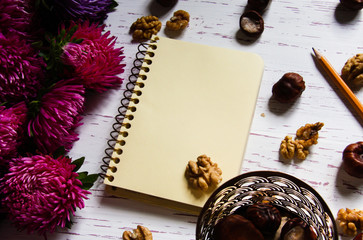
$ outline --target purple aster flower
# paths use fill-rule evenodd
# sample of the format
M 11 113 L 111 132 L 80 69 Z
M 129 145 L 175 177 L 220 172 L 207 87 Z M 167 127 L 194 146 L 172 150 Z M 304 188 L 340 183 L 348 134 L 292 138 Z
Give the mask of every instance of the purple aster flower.
M 20 145 L 22 143 L 22 139 L 24 135 L 24 127 L 27 117 L 27 108 L 24 102 L 21 102 L 7 109 L 5 106 L 0 106 L 0 162 L 5 163 L 11 158 L 17 156 L 17 149 Z
M 115 48 L 115 43 L 116 39 L 114 36 L 110 37 L 110 32 L 102 33 L 105 26 L 99 26 L 95 24 L 89 24 L 88 21 L 78 25 L 77 29 L 70 40 L 79 39 L 84 39 L 80 44 L 76 43 L 70 42 L 63 47 L 63 53 L 61 56 L 63 63 L 72 67 L 72 70 L 69 75 L 75 79 L 79 79 L 81 84 L 82 84 L 87 88 L 101 92 L 111 88 L 119 87 L 123 79 L 118 76 L 120 74 L 124 72 L 125 65 L 121 63 L 124 58 L 122 48 Z
M 71 85 L 72 80 L 63 80 L 56 83 L 48 93 L 44 94 L 37 106 L 39 110 L 35 117 L 30 120 L 28 126 L 28 135 L 33 138 L 39 150 L 45 153 L 53 153 L 58 147 L 63 147 L 67 150 L 70 150 L 74 142 L 78 139 L 78 134 L 74 131 L 80 124 L 81 117 L 80 114 L 83 110 L 85 97 L 83 96 L 85 91 L 83 85 Z
M 84 20 L 88 20 L 92 22 L 101 22 L 107 18 L 107 14 L 112 11 L 117 4 L 114 0 L 54 0 L 55 8 L 60 15 L 62 19 L 67 20 L 77 20 L 79 19 Z
M 30 233 L 37 232 L 40 234 L 44 234 L 48 232 L 54 232 L 57 226 L 64 228 L 77 208 L 81 209 L 84 208 L 84 199 L 91 193 L 81 188 L 82 184 L 78 177 L 77 173 L 73 172 L 75 165 L 71 164 L 71 159 L 62 156 L 55 159 L 49 156 L 35 155 L 37 156 L 26 157 L 14 159 L 11 163 L 9 172 L 0 180 L 0 192 L 4 197 L 2 201 L 3 206 L 7 208 L 10 219 L 19 230 L 26 230 Z
M 20 35 L 26 35 L 32 15 L 28 9 L 28 1 L 20 0 L 0 0 L 0 29 L 3 34 L 6 34 L 10 32 L 16 33 Z
M 7 34 L 5 37 L 0 31 L 0 102 L 7 102 L 14 103 L 35 97 L 39 88 L 44 75 L 43 69 L 44 65 L 44 61 L 41 57 L 37 56 L 37 52 L 26 41 L 19 38 L 17 34 Z

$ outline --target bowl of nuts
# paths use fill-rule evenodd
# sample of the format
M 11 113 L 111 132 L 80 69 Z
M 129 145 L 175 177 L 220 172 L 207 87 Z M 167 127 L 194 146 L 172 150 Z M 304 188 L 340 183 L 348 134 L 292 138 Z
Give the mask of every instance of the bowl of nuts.
M 288 240 L 292 239 L 297 240 L 338 240 L 338 234 L 335 220 L 328 206 L 320 195 L 310 186 L 297 178 L 281 172 L 271 171 L 255 171 L 242 174 L 226 182 L 214 191 L 203 207 L 198 218 L 196 232 L 196 240 L 227 240 L 231 239 L 236 240 L 255 239 L 253 240 L 273 239 Z

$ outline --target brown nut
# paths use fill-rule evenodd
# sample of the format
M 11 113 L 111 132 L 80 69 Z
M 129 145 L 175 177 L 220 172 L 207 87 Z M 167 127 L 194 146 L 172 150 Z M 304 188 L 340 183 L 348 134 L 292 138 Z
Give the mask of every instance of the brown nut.
M 190 18 L 190 14 L 187 12 L 183 10 L 179 10 L 174 12 L 173 17 L 171 17 L 169 21 L 166 22 L 166 28 L 173 31 L 183 30 L 184 29 L 188 26 Z
M 357 234 L 354 238 L 353 240 L 363 240 L 363 233 L 359 233 L 361 234 Z
M 303 77 L 296 73 L 290 72 L 289 73 L 285 73 L 280 80 L 273 85 L 272 92 L 275 99 L 282 103 L 290 103 L 295 101 L 302 93 L 305 89 L 305 83 L 303 79 Z
M 257 11 L 252 10 L 244 12 L 240 18 L 240 27 L 241 31 L 245 33 L 247 36 L 254 37 L 261 35 L 264 30 L 264 21 L 262 17 Z
M 299 218 L 293 218 L 291 219 L 285 223 L 281 230 L 280 240 L 316 240 L 317 236 L 313 229 L 309 226 L 306 222 Z
M 174 5 L 177 1 L 178 0 L 156 0 L 159 4 L 165 7 L 170 7 Z
M 281 223 L 281 217 L 280 213 L 278 209 L 272 205 L 268 203 L 255 203 L 247 208 L 246 213 L 246 218 L 250 220 L 261 232 L 262 233 L 266 235 L 271 235 L 275 234 Z
M 214 240 L 252 240 L 250 239 L 259 240 L 263 240 L 264 238 L 261 232 L 255 227 L 251 221 L 240 215 L 236 214 L 233 214 L 225 217 L 216 224 L 213 232 Z
M 341 4 L 346 7 L 353 10 L 359 10 L 363 8 L 363 0 L 340 0 Z
M 343 167 L 347 173 L 355 177 L 362 178 L 363 178 L 363 141 L 359 142 L 348 145 L 344 150 L 343 153 Z
M 341 71 L 341 76 L 346 83 L 351 86 L 355 87 L 359 87 L 363 86 L 363 54 L 361 53 L 360 53 L 348 59 L 344 65 L 344 66 Z
M 271 0 L 248 0 L 248 5 L 250 8 L 251 9 L 256 11 L 261 12 L 266 9 L 266 8 L 268 5 L 270 1 Z

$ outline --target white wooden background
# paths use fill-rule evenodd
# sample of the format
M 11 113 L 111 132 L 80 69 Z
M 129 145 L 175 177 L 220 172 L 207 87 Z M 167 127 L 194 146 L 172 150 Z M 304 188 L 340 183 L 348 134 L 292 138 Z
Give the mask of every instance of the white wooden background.
M 305 181 L 319 192 L 335 215 L 340 208 L 358 208 L 363 210 L 363 180 L 351 177 L 342 170 L 341 165 L 342 152 L 348 144 L 363 140 L 363 127 L 352 113 L 346 101 L 341 99 L 337 90 L 316 67 L 312 55 L 312 47 L 316 48 L 327 57 L 339 72 L 347 59 L 358 53 L 363 53 L 363 12 L 351 12 L 340 8 L 338 0 L 273 0 L 263 15 L 265 22 L 265 30 L 261 37 L 253 42 L 244 40 L 239 30 L 239 19 L 247 4 L 247 0 L 181 0 L 172 8 L 164 8 L 150 0 L 119 0 L 117 11 L 110 14 L 106 23 L 109 31 L 118 38 L 117 45 L 124 48 L 126 68 L 122 75 L 126 84 L 138 44 L 131 42 L 129 27 L 139 17 L 152 14 L 160 17 L 163 27 L 159 35 L 167 36 L 164 26 L 175 10 L 183 9 L 189 12 L 191 16 L 189 27 L 179 36 L 168 36 L 181 40 L 242 50 L 259 54 L 265 62 L 265 69 L 241 173 L 257 170 L 277 170 L 293 175 Z M 51 235 L 47 239 L 63 240 L 122 239 L 122 231 L 134 229 L 139 224 L 149 227 L 155 240 L 191 240 L 195 239 L 196 217 L 160 207 L 151 206 L 129 200 L 105 196 L 104 186 L 100 180 L 93 189 L 85 208 L 77 211 L 73 219 L 74 224 L 71 230 L 61 230 Z M 87 102 L 83 125 L 79 128 L 80 138 L 70 153 L 71 158 L 86 157 L 86 161 L 82 169 L 93 173 L 98 172 L 109 135 L 125 84 L 122 88 L 101 94 L 90 95 Z M 293 135 L 300 126 L 318 121 L 326 123 L 320 133 L 319 143 L 311 148 L 311 153 L 304 162 L 285 162 L 280 159 L 278 152 L 280 141 L 287 135 Z M 271 99 L 271 87 L 285 72 L 296 72 L 303 76 L 306 83 L 306 89 L 299 100 L 291 105 L 282 105 Z M 0 238 L 8 240 L 23 239 L 43 239 L 43 237 L 19 232 L 7 221 L 0 221 Z M 363 102 L 363 89 L 356 95 Z

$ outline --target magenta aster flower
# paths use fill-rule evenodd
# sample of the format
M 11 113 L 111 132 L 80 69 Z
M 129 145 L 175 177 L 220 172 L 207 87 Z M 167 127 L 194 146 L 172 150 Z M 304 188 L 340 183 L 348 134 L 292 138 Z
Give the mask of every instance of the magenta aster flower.
M 33 104 L 37 105 L 38 111 L 35 117 L 30 120 L 28 126 L 28 133 L 30 137 L 33 137 L 36 144 L 40 151 L 44 153 L 52 153 L 58 148 L 63 146 L 66 150 L 70 150 L 75 140 L 78 140 L 78 135 L 75 131 L 75 128 L 79 126 L 82 118 L 79 114 L 83 111 L 84 101 L 85 99 L 83 95 L 85 91 L 83 85 L 74 85 L 70 84 L 72 80 L 63 80 L 56 83 L 49 92 L 44 95 L 39 102 L 32 102 L 31 105 Z
M 26 31 L 28 30 L 30 21 L 33 15 L 28 11 L 28 1 L 20 0 L 0 0 L 0 28 L 3 34 L 6 34 L 10 32 L 16 33 L 20 35 L 26 35 Z
M 23 128 L 25 124 L 27 117 L 27 108 L 24 102 L 21 102 L 7 109 L 3 106 L 0 106 L 0 162 L 5 163 L 11 158 L 17 156 L 17 149 L 22 142 L 24 132 Z
M 40 87 L 40 83 L 43 77 L 43 69 L 44 63 L 43 59 L 37 56 L 37 53 L 30 44 L 27 44 L 25 40 L 20 39 L 18 35 L 14 34 L 7 34 L 5 37 L 0 31 L 0 102 L 6 102 L 15 103 L 23 100 L 27 100 L 35 96 Z
M 11 165 L 9 172 L 1 179 L 0 186 L 0 192 L 4 197 L 1 202 L 8 210 L 9 217 L 18 229 L 22 230 L 26 230 L 30 233 L 37 232 L 42 235 L 48 232 L 54 232 L 57 226 L 64 228 L 77 208 L 81 209 L 84 208 L 84 200 L 90 192 L 83 190 L 81 181 L 77 179 L 78 174 L 73 171 L 76 166 L 71 163 L 71 159 L 62 156 L 55 159 L 49 156 L 36 155 L 36 156 L 14 159 Z
M 63 47 L 63 53 L 61 56 L 63 63 L 72 67 L 72 71 L 70 71 L 70 76 L 78 80 L 87 88 L 95 90 L 99 92 L 105 91 L 109 88 L 119 87 L 123 79 L 118 76 L 120 74 L 124 72 L 125 65 L 121 63 L 124 58 L 122 48 L 115 48 L 116 37 L 110 36 L 110 32 L 102 33 L 105 26 L 100 26 L 86 22 L 83 23 L 78 25 L 77 29 L 70 40 L 79 39 L 84 39 L 80 44 L 76 43 L 70 42 Z

